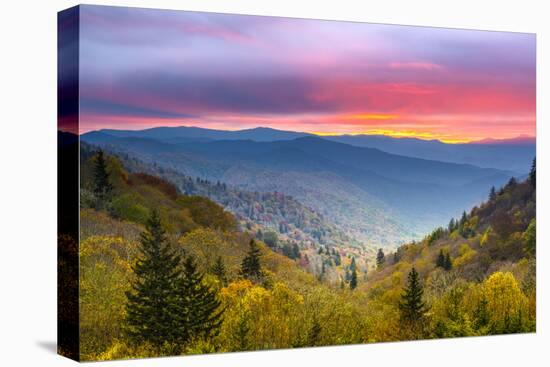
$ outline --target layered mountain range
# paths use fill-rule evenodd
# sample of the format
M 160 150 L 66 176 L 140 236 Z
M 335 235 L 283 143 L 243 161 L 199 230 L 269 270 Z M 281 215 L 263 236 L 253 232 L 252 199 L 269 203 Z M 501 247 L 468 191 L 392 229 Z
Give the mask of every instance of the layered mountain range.
M 133 156 L 148 164 L 188 176 L 225 184 L 237 190 L 264 193 L 278 192 L 289 196 L 317 213 L 356 241 L 375 246 L 395 246 L 405 241 L 421 237 L 435 226 L 441 225 L 484 199 L 492 186 L 501 186 L 513 176 L 521 176 L 528 172 L 535 145 L 527 141 L 493 142 L 470 144 L 445 144 L 440 142 L 415 139 L 399 139 L 376 136 L 342 136 L 320 137 L 306 133 L 260 128 L 237 131 L 214 130 L 192 127 L 163 127 L 137 131 L 123 130 L 100 130 L 81 135 L 81 140 L 108 150 Z

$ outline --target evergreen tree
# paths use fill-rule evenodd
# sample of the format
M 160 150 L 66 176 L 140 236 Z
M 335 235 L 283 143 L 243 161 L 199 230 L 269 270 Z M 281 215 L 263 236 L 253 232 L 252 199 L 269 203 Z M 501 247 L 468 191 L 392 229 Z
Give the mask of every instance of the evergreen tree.
M 445 256 L 442 249 L 441 249 L 437 258 L 436 262 L 436 266 L 438 267 L 445 268 Z
M 422 299 L 423 297 L 423 289 L 419 279 L 419 275 L 414 266 L 408 275 L 408 282 L 400 301 L 399 306 L 401 317 L 401 321 L 404 322 L 416 323 L 422 320 L 423 316 L 427 309 L 425 304 Z
M 450 233 L 454 231 L 456 227 L 456 223 L 454 218 L 451 218 L 451 219 L 448 225 L 448 232 Z
M 357 287 L 357 272 L 355 267 L 354 267 L 351 273 L 350 285 L 350 289 L 353 290 Z
M 471 229 L 466 226 L 466 225 L 468 222 L 467 215 L 465 211 L 464 211 L 460 220 L 459 225 L 459 231 L 460 235 L 464 237 L 464 238 L 468 238 L 472 233 Z
M 184 343 L 193 338 L 207 338 L 218 333 L 222 322 L 223 310 L 220 310 L 221 303 L 216 297 L 216 293 L 207 286 L 203 284 L 203 275 L 198 270 L 192 256 L 187 256 L 183 264 L 183 275 L 180 279 L 178 288 L 179 292 L 178 315 L 181 320 L 179 327 L 184 337 L 179 343 Z
M 463 211 L 459 224 L 461 230 L 462 230 L 464 225 L 466 224 L 467 220 L 467 215 L 465 211 Z
M 241 313 L 237 326 L 237 329 L 234 336 L 238 343 L 238 350 L 243 351 L 250 349 L 250 318 L 248 312 L 245 311 Z
M 254 282 L 260 282 L 263 277 L 260 260 L 261 253 L 259 248 L 254 239 L 251 239 L 249 246 L 249 250 L 247 254 L 243 260 L 241 266 L 241 275 L 245 278 L 250 280 Z
M 107 170 L 107 166 L 104 155 L 103 151 L 99 150 L 96 155 L 95 160 L 95 164 L 93 170 L 93 190 L 97 197 L 101 200 L 107 200 L 110 196 L 112 192 L 113 187 L 109 179 L 109 174 Z
M 181 320 L 179 314 L 180 306 L 178 302 L 180 298 L 177 284 L 182 275 L 180 264 L 180 257 L 170 250 L 158 213 L 154 210 L 146 224 L 146 229 L 140 236 L 140 255 L 138 260 L 132 268 L 136 276 L 136 280 L 132 283 L 132 290 L 126 293 L 127 300 L 126 309 L 127 334 L 131 342 L 138 343 L 148 342 L 158 349 L 165 343 L 175 344 L 186 337 L 182 333 L 187 333 L 180 328 Z
M 216 276 L 222 284 L 222 285 L 226 286 L 227 284 L 227 276 L 225 266 L 223 262 L 222 256 L 218 256 L 211 270 L 212 274 Z
M 536 156 L 533 160 L 531 169 L 529 175 L 529 181 L 533 188 L 536 188 Z
M 447 252 L 445 256 L 443 267 L 444 269 L 448 271 L 452 269 L 452 262 L 450 256 L 451 255 Z
M 494 186 L 492 186 L 490 191 L 489 198 L 492 201 L 496 199 L 497 195 L 496 196 L 496 191 Z
M 297 244 L 295 243 L 294 242 L 292 246 L 292 250 L 293 258 L 296 259 L 300 259 L 301 255 L 300 250 Z
M 376 262 L 377 260 L 377 266 L 380 267 L 385 263 L 385 257 L 384 253 L 382 249 L 379 249 L 377 255 Z
M 356 270 L 356 264 L 355 257 L 353 257 L 350 265 L 350 269 L 352 272 Z
M 334 261 L 336 266 L 340 266 L 341 264 L 341 257 L 339 253 L 337 251 L 334 257 Z
M 474 312 L 474 321 L 473 325 L 476 330 L 479 330 L 488 326 L 490 319 L 490 314 L 488 308 L 488 302 L 484 294 L 482 298 L 479 302 Z

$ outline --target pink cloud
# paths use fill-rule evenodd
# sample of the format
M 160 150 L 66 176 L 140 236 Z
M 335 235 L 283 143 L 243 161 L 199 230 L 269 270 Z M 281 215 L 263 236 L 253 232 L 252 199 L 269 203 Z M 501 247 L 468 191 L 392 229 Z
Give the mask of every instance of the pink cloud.
M 440 70 L 444 68 L 440 65 L 428 62 L 392 62 L 388 65 L 391 69 L 404 70 L 424 70 L 429 71 Z

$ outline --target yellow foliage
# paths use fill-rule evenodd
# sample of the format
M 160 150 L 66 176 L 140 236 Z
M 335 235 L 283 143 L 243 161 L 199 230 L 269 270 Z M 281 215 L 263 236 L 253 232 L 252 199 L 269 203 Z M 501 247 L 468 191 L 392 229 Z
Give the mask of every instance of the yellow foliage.
M 205 272 L 211 269 L 218 256 L 223 256 L 225 265 L 228 269 L 236 270 L 240 263 L 241 253 L 235 253 L 234 248 L 224 239 L 219 231 L 203 227 L 200 227 L 182 236 L 177 243 L 187 252 L 194 255 L 202 271 Z
M 92 236 L 81 242 L 80 251 L 80 322 L 81 354 L 83 359 L 88 359 L 93 355 L 105 351 L 114 340 L 121 337 L 122 324 L 125 316 L 125 293 L 129 288 L 129 281 L 132 276 L 132 271 L 130 265 L 135 257 L 137 252 L 136 244 L 126 241 L 120 237 L 114 237 Z
M 459 230 L 457 229 L 458 230 L 454 230 L 449 236 L 450 239 L 454 241 L 458 239 L 460 236 Z
M 472 259 L 474 258 L 477 253 L 477 252 L 470 247 L 466 242 L 459 247 L 459 257 L 453 260 L 453 266 L 456 267 L 460 267 L 467 263 Z
M 526 310 L 528 303 L 527 299 L 521 290 L 513 274 L 509 272 L 496 272 L 491 275 L 483 284 L 484 293 L 487 300 L 488 309 L 491 310 L 490 315 L 491 320 L 496 323 L 501 322 L 515 315 L 521 310 Z
M 249 280 L 242 280 L 233 283 L 221 290 L 220 297 L 226 310 L 219 339 L 225 350 L 260 349 L 290 347 L 297 338 L 296 332 L 299 330 L 293 327 L 300 324 L 299 320 L 303 317 L 302 309 L 304 301 L 302 296 L 281 283 L 275 283 L 272 289 L 266 289 L 258 285 L 253 285 Z

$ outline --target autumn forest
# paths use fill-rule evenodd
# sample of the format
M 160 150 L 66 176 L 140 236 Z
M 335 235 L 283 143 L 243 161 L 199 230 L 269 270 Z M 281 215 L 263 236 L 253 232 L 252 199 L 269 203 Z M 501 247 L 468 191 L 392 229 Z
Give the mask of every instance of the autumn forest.
M 536 298 L 535 255 L 535 164 L 528 178 L 521 181 L 512 178 L 503 187 L 490 189 L 485 201 L 443 227 L 437 228 L 420 240 L 404 244 L 392 250 L 382 249 L 363 258 L 336 246 L 324 245 L 301 247 L 298 243 L 279 240 L 275 232 L 253 228 L 208 198 L 186 194 L 166 179 L 143 172 L 131 172 L 122 163 L 128 159 L 82 144 L 81 151 L 80 331 L 82 360 L 101 360 L 182 354 L 224 352 L 468 336 L 476 336 L 535 331 Z M 314 274 L 309 266 L 311 261 L 321 261 L 322 269 Z M 339 277 L 324 277 L 329 268 Z M 222 190 L 227 185 L 216 183 Z

